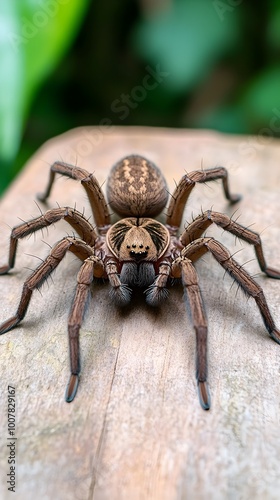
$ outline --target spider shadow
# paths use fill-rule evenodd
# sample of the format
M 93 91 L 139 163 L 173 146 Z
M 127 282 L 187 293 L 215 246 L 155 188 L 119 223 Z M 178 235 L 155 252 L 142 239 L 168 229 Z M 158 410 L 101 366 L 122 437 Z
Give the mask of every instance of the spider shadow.
M 137 313 L 146 317 L 151 323 L 156 324 L 158 329 L 164 326 L 168 326 L 172 331 L 174 328 L 174 324 L 181 321 L 189 323 L 188 313 L 184 302 L 183 289 L 180 284 L 176 283 L 168 288 L 169 293 L 166 299 L 162 301 L 159 305 L 153 306 L 146 303 L 145 289 L 137 288 L 133 289 L 130 303 L 123 307 L 115 306 L 115 311 L 120 321 L 124 321 L 137 311 Z
M 141 289 L 142 288 L 135 288 L 132 290 L 132 294 L 130 302 L 125 306 L 121 307 L 119 306 L 115 306 L 118 311 L 119 318 L 125 319 L 130 315 L 136 310 L 140 310 L 144 312 L 143 313 L 147 314 L 155 319 L 160 315 L 163 304 L 156 306 L 151 306 L 146 303 L 145 294 L 145 288 Z

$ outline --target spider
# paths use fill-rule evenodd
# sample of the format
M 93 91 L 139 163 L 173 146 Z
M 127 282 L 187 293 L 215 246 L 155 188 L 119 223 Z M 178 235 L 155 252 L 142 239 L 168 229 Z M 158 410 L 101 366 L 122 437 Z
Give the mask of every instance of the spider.
M 105 278 L 110 283 L 110 298 L 118 306 L 127 306 L 133 290 L 140 288 L 146 296 L 147 304 L 157 306 L 168 297 L 168 285 L 175 277 L 181 280 L 190 311 L 196 336 L 196 375 L 200 405 L 207 411 L 210 407 L 210 395 L 207 380 L 207 322 L 196 271 L 194 264 L 205 252 L 210 252 L 216 260 L 232 277 L 246 294 L 254 298 L 270 336 L 280 344 L 280 332 L 276 328 L 261 287 L 232 257 L 228 250 L 215 239 L 204 235 L 206 229 L 213 223 L 253 245 L 260 268 L 269 277 L 280 279 L 279 272 L 267 266 L 264 256 L 260 236 L 255 232 L 242 226 L 224 214 L 209 210 L 202 213 L 187 226 L 178 238 L 178 234 L 187 200 L 196 183 L 203 183 L 221 179 L 225 197 L 233 204 L 240 200 L 240 196 L 230 194 L 228 182 L 228 174 L 225 168 L 221 167 L 192 172 L 182 177 L 169 201 L 165 225 L 154 218 L 160 214 L 168 201 L 168 195 L 166 182 L 159 169 L 150 161 L 140 155 L 129 155 L 116 163 L 109 176 L 107 186 L 107 198 L 111 209 L 123 218 L 111 225 L 107 203 L 96 178 L 84 169 L 57 160 L 51 167 L 49 181 L 45 192 L 37 197 L 43 202 L 49 197 L 56 174 L 60 174 L 80 181 L 87 194 L 95 220 L 96 228 L 77 210 L 69 207 L 53 208 L 36 218 L 14 227 L 11 233 L 8 264 L 0 268 L 0 274 L 4 274 L 14 267 L 18 240 L 32 233 L 63 219 L 73 227 L 79 237 L 66 236 L 54 245 L 47 257 L 24 282 L 21 298 L 15 315 L 0 325 L 0 335 L 14 328 L 24 318 L 34 289 L 39 288 L 58 265 L 69 250 L 83 262 L 77 277 L 76 291 L 70 313 L 68 327 L 71 372 L 65 395 L 66 402 L 71 402 L 76 394 L 80 375 L 79 333 L 90 286 L 95 278 Z

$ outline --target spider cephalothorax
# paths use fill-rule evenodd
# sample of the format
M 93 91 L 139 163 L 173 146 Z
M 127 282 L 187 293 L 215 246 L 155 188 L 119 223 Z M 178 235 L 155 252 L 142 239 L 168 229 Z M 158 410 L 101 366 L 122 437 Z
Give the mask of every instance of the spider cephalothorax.
M 112 252 L 121 262 L 132 261 L 141 262 L 139 261 L 146 260 L 155 262 L 161 257 L 168 247 L 170 240 L 170 236 L 168 231 L 163 224 L 152 219 L 146 218 L 127 218 L 114 224 L 107 233 L 107 242 L 108 246 Z
M 170 234 L 163 224 L 153 219 L 145 218 L 126 218 L 112 226 L 107 233 L 106 239 L 108 247 L 121 264 L 120 277 L 121 283 L 131 286 L 136 286 L 140 287 L 152 285 L 157 271 L 156 264 L 168 248 L 170 241 Z M 129 292 L 126 295 L 128 302 L 130 297 Z
M 207 382 L 207 323 L 194 263 L 204 254 L 209 251 L 241 287 L 246 294 L 254 298 L 270 335 L 276 342 L 280 343 L 280 333 L 276 328 L 261 287 L 232 257 L 226 248 L 213 238 L 202 236 L 208 226 L 214 223 L 254 246 L 257 259 L 261 268 L 269 277 L 280 278 L 280 273 L 266 265 L 259 235 L 235 222 L 226 215 L 209 210 L 201 214 L 178 235 L 185 206 L 190 193 L 197 182 L 202 183 L 218 179 L 222 179 L 225 196 L 233 204 L 241 198 L 229 192 L 227 171 L 222 167 L 192 172 L 182 178 L 175 190 L 168 205 L 165 225 L 154 219 L 166 205 L 168 197 L 166 183 L 160 171 L 153 163 L 138 155 L 132 155 L 124 158 L 114 166 L 108 180 L 107 195 L 110 206 L 122 219 L 111 226 L 108 207 L 97 180 L 85 170 L 62 162 L 56 162 L 51 166 L 49 182 L 45 193 L 38 198 L 44 202 L 49 196 L 56 173 L 80 180 L 87 193 L 96 225 L 96 230 L 81 213 L 69 207 L 51 209 L 39 217 L 15 227 L 11 234 L 8 264 L 0 268 L 0 274 L 6 274 L 14 265 L 18 240 L 61 219 L 67 221 L 80 237 L 65 237 L 54 246 L 49 255 L 30 276 L 24 284 L 21 299 L 15 315 L 0 325 L 0 334 L 7 332 L 18 324 L 25 316 L 33 290 L 41 285 L 57 266 L 69 250 L 83 262 L 77 277 L 77 285 L 68 325 L 71 376 L 66 391 L 66 401 L 71 402 L 76 395 L 80 371 L 79 350 L 79 332 L 89 291 L 94 278 L 108 279 L 110 286 L 110 296 L 117 306 L 124 306 L 129 303 L 133 289 L 141 289 L 145 294 L 147 303 L 155 307 L 168 297 L 168 285 L 175 278 L 181 280 L 189 306 L 196 335 L 197 348 L 196 373 L 200 403 L 204 409 L 210 409 L 210 399 Z

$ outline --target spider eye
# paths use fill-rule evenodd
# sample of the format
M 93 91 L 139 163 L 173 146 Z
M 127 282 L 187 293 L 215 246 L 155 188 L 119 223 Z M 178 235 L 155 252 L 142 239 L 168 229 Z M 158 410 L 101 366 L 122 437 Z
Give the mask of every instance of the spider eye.
M 148 249 L 151 247 L 147 246 L 145 248 L 146 250 L 150 250 Z
M 130 245 L 127 245 L 127 249 L 130 249 Z
M 136 245 L 134 244 L 133 243 L 132 248 L 136 248 Z

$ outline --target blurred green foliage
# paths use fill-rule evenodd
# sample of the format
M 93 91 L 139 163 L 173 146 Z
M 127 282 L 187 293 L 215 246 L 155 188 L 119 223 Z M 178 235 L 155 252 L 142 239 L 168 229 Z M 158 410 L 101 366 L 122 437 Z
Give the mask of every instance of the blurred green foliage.
M 28 115 L 31 103 L 39 86 L 51 73 L 67 49 L 80 25 L 81 20 L 88 2 L 79 0 L 16 0 L 11 2 L 5 1 L 0 3 L 0 65 L 1 69 L 0 88 L 0 150 L 1 172 L 1 188 L 9 178 L 7 168 L 14 159 L 20 144 L 24 124 Z
M 75 126 L 100 124 L 106 117 L 115 125 L 144 125 L 178 127 L 207 127 L 231 133 L 244 133 L 280 135 L 280 0 L 257 3 L 251 0 L 149 0 L 134 2 L 130 0 L 113 0 L 109 3 L 85 0 L 13 0 L 0 3 L 0 154 L 1 162 L 0 189 L 3 189 L 31 153 L 45 140 Z
M 167 85 L 171 92 L 181 92 L 186 93 L 206 77 L 218 60 L 230 51 L 238 41 L 238 21 L 239 13 L 238 9 L 234 9 L 231 16 L 225 16 L 222 23 L 213 5 L 209 0 L 178 0 L 169 8 L 164 9 L 156 15 L 149 16 L 139 24 L 135 34 L 135 44 L 137 52 L 144 58 L 153 64 L 157 62 L 169 70 L 172 77 L 168 79 Z

